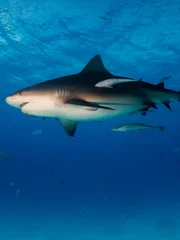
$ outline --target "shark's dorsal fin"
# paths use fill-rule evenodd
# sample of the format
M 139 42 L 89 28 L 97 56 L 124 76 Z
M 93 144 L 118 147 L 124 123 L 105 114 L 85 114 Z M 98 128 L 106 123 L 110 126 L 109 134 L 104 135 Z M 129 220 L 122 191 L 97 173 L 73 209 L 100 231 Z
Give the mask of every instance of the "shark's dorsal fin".
M 64 130 L 69 136 L 73 137 L 76 131 L 77 125 L 77 121 L 72 120 L 68 119 L 60 118 L 59 119 Z
M 156 85 L 159 89 L 160 88 L 163 89 L 164 87 L 164 82 L 161 82 Z
M 98 54 L 94 56 L 87 64 L 80 73 L 96 72 L 106 73 L 110 74 L 108 70 L 105 67 L 101 58 L 99 54 Z

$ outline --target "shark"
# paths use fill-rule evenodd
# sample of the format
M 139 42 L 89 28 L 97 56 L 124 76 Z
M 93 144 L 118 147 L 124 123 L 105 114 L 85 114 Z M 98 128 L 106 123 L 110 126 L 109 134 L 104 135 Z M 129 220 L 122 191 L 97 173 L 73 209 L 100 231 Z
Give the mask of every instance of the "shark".
M 89 61 L 81 71 L 77 73 L 52 79 L 23 88 L 9 95 L 5 98 L 5 102 L 11 106 L 20 109 L 25 114 L 29 116 L 35 116 L 45 118 L 54 118 L 59 120 L 64 130 L 69 136 L 73 137 L 76 132 L 78 123 L 84 121 L 102 121 L 114 118 L 121 115 L 130 115 L 139 112 L 144 115 L 152 108 L 157 109 L 157 103 L 163 103 L 167 108 L 171 109 L 170 104 L 172 100 L 180 101 L 180 93 L 173 90 L 169 90 L 164 87 L 164 82 L 161 82 L 156 85 L 142 81 L 142 79 L 137 79 L 114 75 L 108 71 L 103 62 L 101 56 L 98 54 L 89 60 Z

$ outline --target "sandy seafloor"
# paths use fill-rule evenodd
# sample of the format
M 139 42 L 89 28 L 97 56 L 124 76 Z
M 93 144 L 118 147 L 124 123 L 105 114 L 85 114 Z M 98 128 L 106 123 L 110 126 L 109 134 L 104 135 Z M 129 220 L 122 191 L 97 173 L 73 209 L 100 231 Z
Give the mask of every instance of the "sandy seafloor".
M 76 239 L 80 240 L 87 239 L 87 240 L 94 239 L 100 240 L 101 239 L 106 240 L 110 239 L 117 240 L 121 239 L 124 240 L 130 239 L 131 240 L 137 239 L 141 240 L 148 239 L 160 240 L 169 239 L 179 239 L 180 235 L 179 224 L 180 211 L 177 211 L 177 206 L 171 209 L 166 205 L 165 205 L 160 208 L 156 209 L 153 207 L 148 208 L 147 206 L 141 211 L 125 215 L 123 209 L 117 209 L 112 217 L 112 213 L 104 216 L 95 213 L 92 215 L 85 207 L 77 209 L 75 214 L 74 212 L 68 215 L 57 209 L 56 214 L 43 214 L 38 212 L 38 210 L 34 213 L 25 215 L 25 212 L 13 212 L 14 216 L 9 213 L 1 215 L 1 231 L 0 235 L 1 239 L 6 240 L 12 239 L 19 240 L 49 240 L 51 239 L 56 240 L 63 239 L 72 240 Z

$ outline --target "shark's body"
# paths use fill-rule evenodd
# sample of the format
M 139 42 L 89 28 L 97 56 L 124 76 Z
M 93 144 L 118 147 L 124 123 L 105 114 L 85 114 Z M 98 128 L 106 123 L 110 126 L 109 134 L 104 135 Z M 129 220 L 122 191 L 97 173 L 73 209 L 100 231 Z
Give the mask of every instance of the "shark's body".
M 7 97 L 5 102 L 14 107 L 20 108 L 23 113 L 34 116 L 57 118 L 59 119 L 64 129 L 70 136 L 74 135 L 78 121 L 101 121 L 107 119 L 113 118 L 120 115 L 131 114 L 135 112 L 142 112 L 142 114 L 146 113 L 151 107 L 156 108 L 156 103 L 164 103 L 168 108 L 170 100 L 180 100 L 180 95 L 178 92 L 165 89 L 163 83 L 155 85 L 133 79 L 120 76 L 115 76 L 106 70 L 99 55 L 95 55 L 80 73 L 50 80 L 22 89 Z
M 119 131 L 123 132 L 127 131 L 136 130 L 140 131 L 145 130 L 150 130 L 154 129 L 157 130 L 164 131 L 164 126 L 154 126 L 146 125 L 142 123 L 130 123 L 128 124 L 124 124 L 116 127 L 111 130 L 114 131 Z

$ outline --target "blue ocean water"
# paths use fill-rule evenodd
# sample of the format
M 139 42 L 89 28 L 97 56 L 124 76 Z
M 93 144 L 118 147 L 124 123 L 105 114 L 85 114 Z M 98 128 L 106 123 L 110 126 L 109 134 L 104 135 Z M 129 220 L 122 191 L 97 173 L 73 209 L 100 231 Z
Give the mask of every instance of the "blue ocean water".
M 100 54 L 107 69 L 114 74 L 136 78 L 141 78 L 152 83 L 158 83 L 163 77 L 172 76 L 165 83 L 166 87 L 175 90 L 180 90 L 180 72 L 179 68 L 180 60 L 180 1 L 164 0 L 153 1 L 143 0 L 115 0 L 84 1 L 48 0 L 0 0 L 0 77 L 1 81 L 0 94 L 1 117 L 0 158 L 0 240 L 137 240 L 167 240 L 178 240 L 180 236 L 180 146 L 178 135 L 180 131 L 180 104 L 175 102 L 171 104 L 173 111 L 170 111 L 162 105 L 158 105 L 158 109 L 144 117 L 140 115 L 124 116 L 101 123 L 80 123 L 75 136 L 71 138 L 65 134 L 59 122 L 51 119 L 43 121 L 39 118 L 30 117 L 7 105 L 4 100 L 7 95 L 24 87 L 50 79 L 79 72 L 95 54 Z M 118 124 L 129 123 L 127 122 L 140 121 L 146 124 L 159 125 L 165 125 L 165 132 L 154 131 L 130 132 L 111 132 L 110 129 Z

